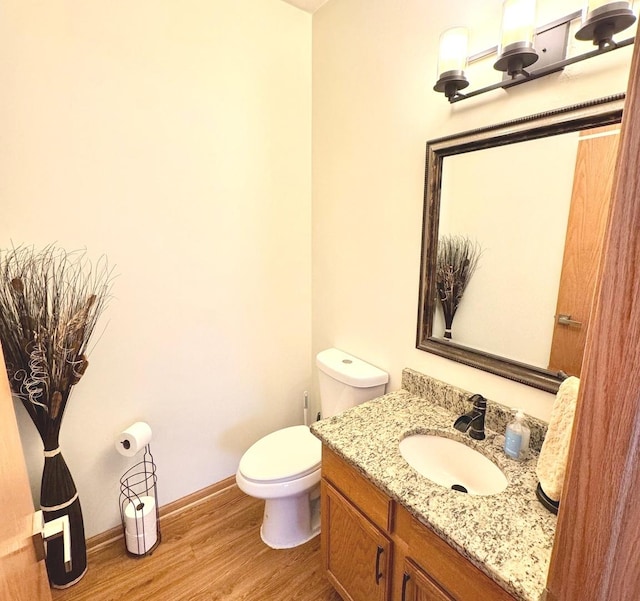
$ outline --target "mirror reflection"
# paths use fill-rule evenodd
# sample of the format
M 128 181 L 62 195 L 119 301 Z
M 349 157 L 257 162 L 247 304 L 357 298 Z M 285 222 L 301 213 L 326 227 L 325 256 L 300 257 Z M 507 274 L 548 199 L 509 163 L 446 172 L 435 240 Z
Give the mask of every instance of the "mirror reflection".
M 579 376 L 614 170 L 623 97 L 619 96 L 530 118 L 427 143 L 427 178 L 417 347 L 554 393 L 563 373 Z M 456 278 L 465 280 L 463 291 L 455 287 Z M 462 277 L 476 262 L 468 277 Z

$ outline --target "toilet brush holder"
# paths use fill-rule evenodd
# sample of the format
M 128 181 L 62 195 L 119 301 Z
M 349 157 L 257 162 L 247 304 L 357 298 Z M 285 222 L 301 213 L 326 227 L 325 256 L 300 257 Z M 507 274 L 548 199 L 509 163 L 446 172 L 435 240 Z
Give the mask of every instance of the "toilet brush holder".
M 120 480 L 120 511 L 127 553 L 131 556 L 140 558 L 151 554 L 160 543 L 161 539 L 157 493 L 157 478 L 156 467 L 149 445 L 146 445 L 142 460 L 127 471 Z

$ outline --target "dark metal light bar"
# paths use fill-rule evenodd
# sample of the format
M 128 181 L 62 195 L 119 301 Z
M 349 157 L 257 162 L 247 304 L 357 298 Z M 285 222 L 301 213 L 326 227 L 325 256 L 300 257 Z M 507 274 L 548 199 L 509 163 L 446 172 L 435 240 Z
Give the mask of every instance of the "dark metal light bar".
M 455 95 L 448 99 L 450 103 L 458 102 L 500 88 L 505 89 L 546 76 L 552 73 L 560 71 L 565 67 L 602 54 L 633 44 L 635 40 L 635 36 L 619 42 L 615 42 L 611 45 L 602 48 L 598 48 L 588 52 L 553 63 L 536 71 L 527 72 L 526 75 L 518 75 L 512 79 L 502 80 L 496 83 L 464 94 L 459 92 Z

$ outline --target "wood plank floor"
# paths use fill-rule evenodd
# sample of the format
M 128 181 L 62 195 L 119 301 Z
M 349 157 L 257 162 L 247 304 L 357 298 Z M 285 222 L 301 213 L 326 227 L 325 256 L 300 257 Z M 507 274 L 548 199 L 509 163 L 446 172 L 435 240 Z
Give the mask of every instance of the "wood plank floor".
M 319 536 L 298 548 L 287 550 L 271 550 L 261 541 L 259 533 L 264 502 L 248 497 L 234 486 L 213 497 L 173 515 L 164 517 L 161 522 L 162 542 L 150 557 L 132 558 L 126 555 L 123 541 L 119 540 L 89 553 L 88 572 L 80 582 L 69 589 L 53 591 L 53 601 L 315 601 L 340 601 L 341 597 L 331 588 L 322 571 Z

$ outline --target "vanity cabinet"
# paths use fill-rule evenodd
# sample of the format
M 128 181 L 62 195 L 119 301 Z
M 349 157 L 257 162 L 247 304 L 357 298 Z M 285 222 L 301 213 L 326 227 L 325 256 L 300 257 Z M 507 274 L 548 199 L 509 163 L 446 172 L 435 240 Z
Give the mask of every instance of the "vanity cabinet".
M 327 447 L 323 445 L 321 494 L 322 512 L 322 529 L 321 538 L 324 566 L 329 580 L 345 601 L 515 601 L 513 597 L 402 507 L 391 499 L 355 469 Z

